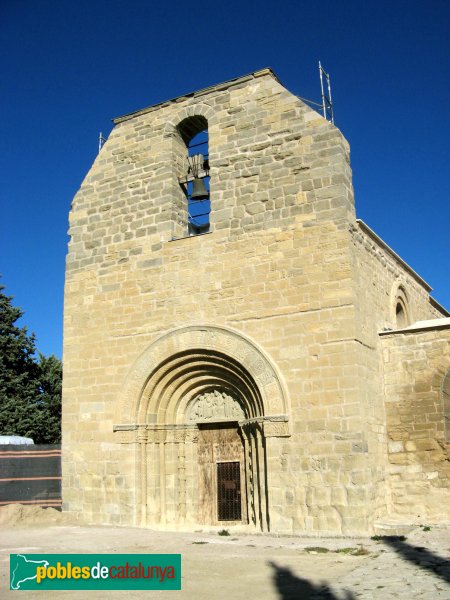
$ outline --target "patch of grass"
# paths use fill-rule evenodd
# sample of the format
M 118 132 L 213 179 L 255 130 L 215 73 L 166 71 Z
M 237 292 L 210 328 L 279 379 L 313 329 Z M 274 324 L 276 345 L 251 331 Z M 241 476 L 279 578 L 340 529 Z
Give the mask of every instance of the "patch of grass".
M 403 535 L 375 535 L 371 537 L 371 540 L 376 541 L 393 541 L 391 542 L 398 541 L 406 541 L 407 537 Z
M 204 541 L 195 541 L 191 543 L 194 544 L 199 545 L 203 544 L 207 544 L 210 542 Z
M 348 554 L 352 554 L 358 549 L 354 547 L 345 547 L 347 548 L 341 548 L 334 551 L 337 553 Z
M 358 556 L 367 555 L 371 553 L 362 545 L 359 547 L 347 547 L 338 549 L 334 551 L 334 552 L 342 554 L 346 554 L 354 556 Z
M 362 556 L 367 555 L 371 554 L 370 553 L 368 549 L 361 545 L 356 551 L 351 554 L 354 556 Z
M 230 534 L 228 530 L 224 529 L 223 529 L 218 532 L 219 537 L 220 536 L 230 536 Z
M 430 531 L 431 529 L 431 527 L 429 526 L 423 526 L 423 531 Z
M 324 547 L 305 547 L 305 551 L 307 552 L 314 553 L 328 553 L 330 550 Z

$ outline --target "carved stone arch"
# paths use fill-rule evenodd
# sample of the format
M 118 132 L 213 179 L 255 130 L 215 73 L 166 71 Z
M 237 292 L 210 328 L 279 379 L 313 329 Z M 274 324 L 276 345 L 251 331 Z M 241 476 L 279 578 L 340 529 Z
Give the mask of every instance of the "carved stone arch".
M 277 487 L 276 474 L 269 469 L 283 442 L 280 438 L 289 437 L 289 399 L 282 378 L 269 356 L 253 341 L 238 331 L 212 325 L 194 325 L 175 329 L 164 334 L 147 347 L 131 367 L 121 392 L 119 407 L 118 424 L 114 426 L 119 443 L 134 443 L 134 458 L 136 495 L 135 522 L 142 525 L 193 524 L 220 525 L 219 499 L 223 500 L 218 464 L 234 465 L 236 498 L 240 498 L 240 508 L 234 519 L 242 525 L 268 531 L 271 524 L 269 490 Z
M 411 310 L 411 305 L 409 301 L 409 296 L 407 292 L 403 281 L 396 281 L 392 288 L 391 295 L 391 318 L 395 329 L 401 329 L 410 325 L 412 321 Z
M 194 398 L 207 390 L 222 388 L 232 394 L 245 394 L 247 401 L 247 418 L 282 417 L 287 421 L 290 410 L 286 387 L 278 370 L 263 350 L 253 341 L 235 330 L 215 326 L 194 325 L 175 329 L 159 337 L 138 357 L 128 373 L 120 395 L 118 422 L 124 424 L 143 424 L 151 422 L 161 424 L 185 422 L 187 407 Z
M 186 108 L 181 109 L 173 116 L 171 120 L 166 122 L 163 133 L 164 137 L 171 137 L 179 135 L 177 128 L 178 124 L 190 117 L 194 117 L 198 115 L 203 117 L 207 120 L 209 128 L 210 127 L 216 124 L 217 120 L 215 111 L 209 106 L 203 103 L 199 103 L 194 105 L 185 107 Z

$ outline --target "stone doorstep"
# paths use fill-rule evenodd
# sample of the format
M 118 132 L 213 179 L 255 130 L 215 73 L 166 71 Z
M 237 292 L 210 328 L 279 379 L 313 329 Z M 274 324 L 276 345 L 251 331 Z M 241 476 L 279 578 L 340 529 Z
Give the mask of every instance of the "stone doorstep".
M 373 523 L 374 534 L 379 535 L 406 535 L 419 528 L 422 525 L 417 523 L 412 523 L 409 521 L 386 520 Z M 426 521 L 425 525 L 429 526 L 433 529 L 438 529 L 448 527 L 448 524 L 437 524 L 429 522 L 425 518 L 424 522 Z

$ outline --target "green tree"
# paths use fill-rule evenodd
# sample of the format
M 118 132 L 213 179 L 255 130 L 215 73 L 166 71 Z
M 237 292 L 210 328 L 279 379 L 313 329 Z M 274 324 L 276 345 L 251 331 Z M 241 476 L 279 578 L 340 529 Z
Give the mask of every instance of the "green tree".
M 61 440 L 61 407 L 62 385 L 62 364 L 60 360 L 53 355 L 46 357 L 39 352 L 38 374 L 39 388 L 40 392 L 39 399 L 39 412 L 42 422 L 40 431 L 45 432 L 45 443 L 59 443 Z
M 23 314 L 22 309 L 12 306 L 12 297 L 3 294 L 4 286 L 0 284 L 0 435 L 17 435 L 34 438 L 35 443 L 58 443 L 60 439 L 61 383 L 61 362 L 54 356 L 47 358 L 41 355 L 37 362 L 34 334 L 28 334 L 26 327 L 19 328 L 16 323 Z

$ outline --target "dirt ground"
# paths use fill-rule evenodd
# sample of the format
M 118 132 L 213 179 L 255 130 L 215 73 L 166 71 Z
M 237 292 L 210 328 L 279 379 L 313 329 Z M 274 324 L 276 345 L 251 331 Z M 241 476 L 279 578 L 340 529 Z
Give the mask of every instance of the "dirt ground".
M 3 520 L 0 508 L 0 600 L 17 597 L 15 591 L 9 591 L 9 553 L 182 553 L 182 591 L 58 591 L 45 593 L 46 599 L 87 597 L 91 600 L 125 597 L 129 600 L 155 598 L 251 600 L 309 600 L 315 598 L 343 599 L 360 597 L 365 598 L 379 597 L 376 593 L 366 595 L 357 588 L 350 590 L 348 585 L 357 586 L 366 573 L 368 582 L 375 576 L 374 589 L 382 588 L 377 562 L 388 550 L 380 549 L 380 544 L 368 539 L 276 537 L 269 535 L 240 535 L 220 536 L 216 533 L 155 532 L 149 529 L 75 526 L 67 524 L 60 517 L 41 519 L 37 516 L 21 519 L 13 510 Z M 27 600 L 42 599 L 42 592 L 21 592 Z M 385 588 L 382 597 L 393 598 Z M 435 597 L 450 598 L 450 587 L 448 596 L 436 593 Z

